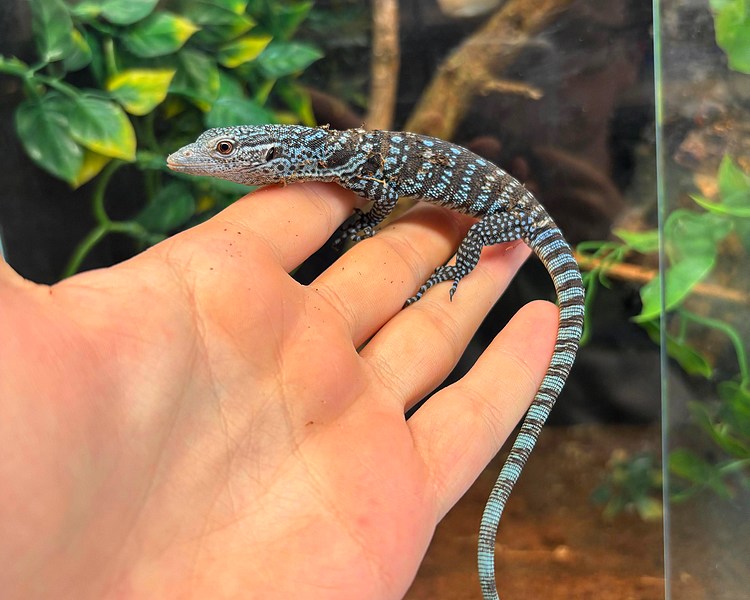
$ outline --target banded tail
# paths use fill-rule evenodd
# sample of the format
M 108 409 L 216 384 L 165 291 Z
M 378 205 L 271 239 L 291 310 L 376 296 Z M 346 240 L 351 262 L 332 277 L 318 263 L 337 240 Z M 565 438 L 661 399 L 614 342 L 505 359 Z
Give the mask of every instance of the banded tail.
M 573 365 L 582 331 L 584 311 L 584 289 L 579 269 L 570 248 L 558 227 L 553 224 L 536 232 L 526 241 L 545 266 L 553 281 L 558 300 L 560 312 L 557 337 L 550 365 L 539 389 L 525 417 L 508 456 L 494 485 L 484 511 L 479 530 L 478 555 L 479 578 L 484 600 L 499 600 L 496 587 L 494 558 L 496 534 L 501 516 L 511 492 L 528 458 Z

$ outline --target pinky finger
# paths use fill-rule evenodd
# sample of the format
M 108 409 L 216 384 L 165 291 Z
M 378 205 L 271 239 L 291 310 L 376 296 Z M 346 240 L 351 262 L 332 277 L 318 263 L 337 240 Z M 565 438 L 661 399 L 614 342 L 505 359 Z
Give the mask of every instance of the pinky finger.
M 460 380 L 436 394 L 425 403 L 409 421 L 415 445 L 431 475 L 437 510 L 441 518 L 460 498 L 503 444 L 532 401 L 550 362 L 557 330 L 557 308 L 549 302 L 537 301 L 524 306 L 497 336 L 468 373 Z

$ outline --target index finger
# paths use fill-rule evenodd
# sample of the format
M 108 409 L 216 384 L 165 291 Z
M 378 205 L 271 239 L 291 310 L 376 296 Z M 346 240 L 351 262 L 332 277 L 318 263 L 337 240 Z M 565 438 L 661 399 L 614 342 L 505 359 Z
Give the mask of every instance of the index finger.
M 296 184 L 284 187 L 270 186 L 251 193 L 234 203 L 204 225 L 212 224 L 219 228 L 231 225 L 253 234 L 251 237 L 264 243 L 287 272 L 297 267 L 324 244 L 351 214 L 356 204 L 363 202 L 356 195 L 332 183 L 314 183 Z

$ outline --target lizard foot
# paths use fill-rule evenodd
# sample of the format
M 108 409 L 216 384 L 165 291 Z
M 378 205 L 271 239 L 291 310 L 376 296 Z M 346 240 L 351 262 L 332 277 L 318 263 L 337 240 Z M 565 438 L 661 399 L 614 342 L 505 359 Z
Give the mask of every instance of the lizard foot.
M 458 285 L 464 274 L 454 265 L 445 265 L 437 268 L 429 279 L 420 287 L 415 295 L 406 300 L 404 307 L 408 306 L 420 300 L 426 291 L 434 285 L 451 280 L 453 281 L 449 294 L 451 301 L 456 291 Z
M 368 222 L 367 214 L 359 209 L 355 209 L 352 217 L 343 224 L 336 235 L 333 240 L 333 247 L 338 250 L 343 246 L 344 242 L 348 240 L 356 243 L 373 236 L 376 232 Z

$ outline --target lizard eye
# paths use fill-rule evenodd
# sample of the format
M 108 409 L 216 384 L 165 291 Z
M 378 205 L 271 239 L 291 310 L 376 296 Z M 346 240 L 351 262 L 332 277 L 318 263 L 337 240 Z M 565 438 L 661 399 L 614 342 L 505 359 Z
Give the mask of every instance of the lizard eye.
M 277 149 L 274 147 L 272 147 L 267 150 L 267 152 L 265 156 L 265 161 L 268 162 L 274 159 L 276 156 Z
M 233 142 L 229 140 L 220 140 L 216 145 L 216 151 L 220 154 L 225 155 L 229 155 L 233 152 L 235 147 Z

